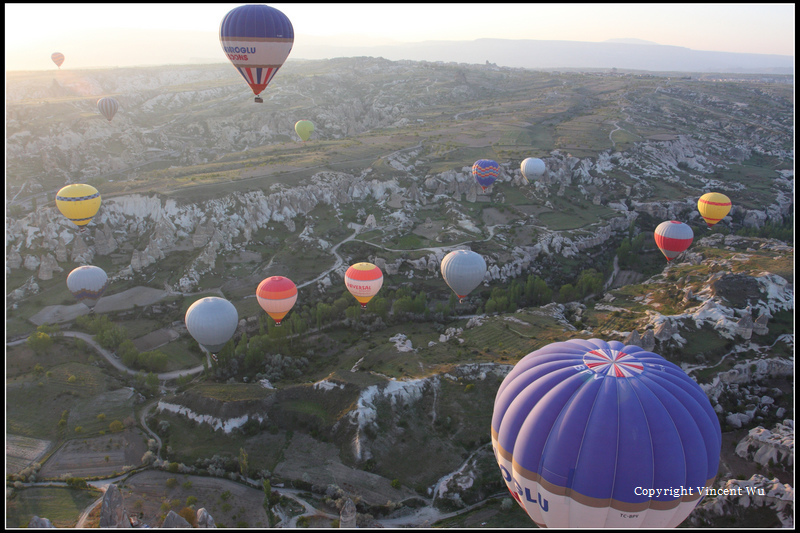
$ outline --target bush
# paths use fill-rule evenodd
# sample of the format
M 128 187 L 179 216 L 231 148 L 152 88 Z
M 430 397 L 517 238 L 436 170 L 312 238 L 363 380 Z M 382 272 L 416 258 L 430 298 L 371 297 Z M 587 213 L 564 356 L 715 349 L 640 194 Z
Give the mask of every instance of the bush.
M 185 507 L 179 511 L 178 515 L 185 519 L 193 528 L 197 528 L 197 516 L 196 512 L 192 509 L 188 507 Z

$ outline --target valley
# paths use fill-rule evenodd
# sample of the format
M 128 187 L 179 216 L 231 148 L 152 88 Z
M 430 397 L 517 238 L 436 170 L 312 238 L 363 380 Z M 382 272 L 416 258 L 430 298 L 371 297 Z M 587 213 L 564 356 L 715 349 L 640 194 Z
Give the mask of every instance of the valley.
M 752 79 L 718 82 L 637 72 L 564 72 L 363 58 L 287 62 L 257 106 L 229 64 L 7 73 L 6 314 L 7 436 L 9 527 L 24 527 L 29 520 L 26 483 L 80 477 L 94 482 L 115 475 L 126 512 L 157 528 L 170 510 L 204 508 L 225 527 L 334 526 L 348 498 L 356 507 L 360 526 L 529 527 L 533 524 L 507 492 L 489 443 L 493 404 L 500 381 L 523 356 L 552 342 L 574 338 L 615 340 L 652 350 L 678 365 L 703 387 L 723 426 L 723 454 L 715 486 L 750 485 L 769 488 L 762 499 L 707 498 L 685 522 L 694 528 L 757 523 L 766 528 L 793 524 L 794 269 L 793 86 Z M 223 296 L 235 305 L 240 322 L 233 340 L 212 361 L 189 335 L 183 322 L 187 308 L 202 296 Z M 444 282 L 438 269 L 446 252 L 466 247 L 486 258 L 487 276 L 462 305 Z M 53 205 L 56 191 L 68 183 L 89 183 L 102 192 L 103 206 L 84 232 L 76 229 Z M 298 286 L 298 302 L 278 328 L 253 297 L 259 281 L 274 274 L 290 277 Z M 101 266 L 111 283 L 92 313 L 67 290 L 65 277 L 81 263 Z M 358 261 L 370 261 L 383 271 L 385 285 L 364 311 L 344 288 L 343 271 Z M 663 220 L 681 220 L 694 229 L 693 246 L 669 264 L 653 242 L 653 230 Z M 709 229 L 697 211 L 697 197 L 712 190 L 729 195 L 734 207 L 724 221 Z M 471 176 L 472 163 L 479 158 L 495 159 L 502 168 L 498 180 L 484 192 Z M 108 94 L 119 100 L 121 109 L 110 124 L 95 112 L 95 100 Z M 547 171 L 530 183 L 519 171 L 525 157 L 542 158 Z M 81 454 L 92 468 L 58 467 L 59 454 Z M 294 122 L 311 119 L 316 130 L 306 143 L 296 138 Z M 163 353 L 163 367 L 148 366 L 141 353 Z M 319 510 L 304 517 L 289 493 Z M 220 496 L 227 487 L 244 501 L 239 507 Z M 262 506 L 265 481 L 280 495 Z M 26 341 L 38 332 L 52 341 L 44 346 Z

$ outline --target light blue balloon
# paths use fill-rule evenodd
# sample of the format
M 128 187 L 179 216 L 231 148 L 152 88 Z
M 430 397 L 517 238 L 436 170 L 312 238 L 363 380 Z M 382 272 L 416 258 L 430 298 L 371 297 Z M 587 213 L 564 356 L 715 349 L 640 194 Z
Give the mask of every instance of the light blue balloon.
M 456 294 L 462 304 L 465 297 L 483 281 L 487 270 L 486 263 L 482 256 L 470 250 L 455 250 L 446 255 L 441 262 L 441 270 L 442 276 L 447 284 Z
M 187 329 L 194 339 L 211 353 L 218 353 L 232 337 L 238 326 L 238 313 L 232 303 L 225 299 L 217 297 L 205 297 L 193 303 L 187 310 L 185 317 L 185 321 Z

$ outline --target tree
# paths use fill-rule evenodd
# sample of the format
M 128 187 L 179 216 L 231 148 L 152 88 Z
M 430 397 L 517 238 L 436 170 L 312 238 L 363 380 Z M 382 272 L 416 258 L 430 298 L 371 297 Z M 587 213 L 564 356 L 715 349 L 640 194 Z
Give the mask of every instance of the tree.
M 151 372 L 152 373 L 148 373 L 145 379 L 145 385 L 148 390 L 153 393 L 158 392 L 159 380 L 157 375 Z
M 139 354 L 138 350 L 131 339 L 126 339 L 121 342 L 117 349 L 117 352 L 125 366 L 132 367 L 136 365 Z
M 52 346 L 53 342 L 52 338 L 48 334 L 38 331 L 36 331 L 29 336 L 26 341 L 27 346 L 33 350 L 35 354 L 40 355 L 47 351 Z
M 122 422 L 118 420 L 113 420 L 109 425 L 109 429 L 114 433 L 118 433 L 124 430 L 124 426 Z
M 243 477 L 247 478 L 248 472 L 248 454 L 244 448 L 240 448 L 239 457 L 239 463 L 240 471 Z
M 123 327 L 112 324 L 110 326 L 104 328 L 96 334 L 96 338 L 99 344 L 107 349 L 114 350 L 127 338 L 127 332 Z
M 235 349 L 235 356 L 239 357 L 247 352 L 248 342 L 248 337 L 246 332 L 244 332 L 241 337 Z
M 197 528 L 197 514 L 194 510 L 189 507 L 185 507 L 179 511 L 178 515 L 185 519 L 193 528 Z

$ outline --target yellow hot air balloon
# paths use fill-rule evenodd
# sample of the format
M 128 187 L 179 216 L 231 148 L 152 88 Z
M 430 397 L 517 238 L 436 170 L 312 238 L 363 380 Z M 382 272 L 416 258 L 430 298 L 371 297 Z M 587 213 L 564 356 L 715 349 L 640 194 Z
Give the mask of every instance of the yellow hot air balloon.
M 91 221 L 98 211 L 101 204 L 101 197 L 97 189 L 91 185 L 83 184 L 72 184 L 64 187 L 58 191 L 56 198 L 56 206 L 63 215 L 82 229 Z
M 307 141 L 310 137 L 314 130 L 314 125 L 311 121 L 307 120 L 300 120 L 295 124 L 295 128 L 296 132 L 303 142 Z
M 713 192 L 702 195 L 698 202 L 698 209 L 701 215 L 706 222 L 708 227 L 710 228 L 724 218 L 731 211 L 731 200 L 725 195 L 720 193 Z

